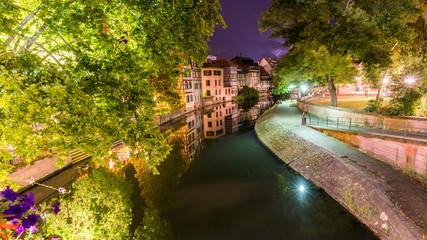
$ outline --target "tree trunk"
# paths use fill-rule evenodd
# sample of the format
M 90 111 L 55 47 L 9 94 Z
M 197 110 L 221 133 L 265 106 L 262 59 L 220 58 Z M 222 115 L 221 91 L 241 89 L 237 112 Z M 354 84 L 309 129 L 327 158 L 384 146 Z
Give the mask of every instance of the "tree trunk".
M 378 102 L 381 96 L 381 92 L 383 87 L 384 81 L 384 80 L 387 76 L 388 74 L 388 68 L 383 75 L 380 81 L 380 85 L 379 83 L 376 99 L 376 102 Z
M 328 89 L 330 93 L 331 101 L 331 106 L 333 106 L 337 107 L 337 90 L 333 80 L 333 77 L 327 75 L 326 77 L 328 81 Z

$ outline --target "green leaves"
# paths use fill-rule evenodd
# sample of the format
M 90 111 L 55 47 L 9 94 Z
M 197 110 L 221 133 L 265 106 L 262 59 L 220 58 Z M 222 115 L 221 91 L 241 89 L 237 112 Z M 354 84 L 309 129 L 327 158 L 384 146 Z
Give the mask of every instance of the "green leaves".
M 148 161 L 152 170 L 164 159 L 169 149 L 165 145 L 163 136 L 155 129 L 156 125 L 152 118 L 156 102 L 167 100 L 174 106 L 180 99 L 177 88 L 177 79 L 180 75 L 184 53 L 202 64 L 208 49 L 207 42 L 217 24 L 225 25 L 223 19 L 217 12 L 220 7 L 218 0 L 198 1 L 131 1 L 127 0 L 113 1 L 50 1 L 46 0 L 32 1 L 2 1 L 0 11 L 0 22 L 9 24 L 0 26 L 0 95 L 2 99 L 0 106 L 0 146 L 13 146 L 18 156 L 24 157 L 30 162 L 51 152 L 65 158 L 69 150 L 81 150 L 91 155 L 98 164 L 104 165 L 109 149 L 115 141 L 122 140 L 130 149 L 130 153 Z M 28 21 L 19 23 L 35 9 L 40 9 Z M 6 45 L 6 39 L 12 40 Z
M 100 168 L 91 173 L 91 175 L 76 182 L 73 186 L 71 196 L 65 196 L 61 198 L 61 210 L 58 215 L 50 214 L 47 216 L 48 224 L 44 230 L 48 236 L 54 237 L 59 236 L 64 239 L 128 239 L 130 235 L 129 228 L 133 218 L 132 209 L 132 203 L 130 199 L 132 191 L 132 186 L 124 179 L 102 168 Z
M 325 80 L 333 79 L 332 83 L 349 81 L 357 74 L 361 74 L 356 71 L 354 62 L 362 62 L 364 69 L 375 86 L 380 79 L 381 73 L 395 66 L 397 59 L 410 55 L 408 49 L 418 49 L 418 54 L 425 57 L 426 42 L 420 42 L 420 36 L 425 36 L 416 32 L 425 32 L 423 28 L 423 14 L 425 7 L 422 2 L 410 0 L 404 1 L 342 1 L 328 0 L 320 1 L 274 0 L 271 6 L 262 16 L 259 25 L 260 31 L 271 31 L 271 37 L 286 39 L 284 46 L 289 46 L 290 53 L 282 58 L 276 70 L 279 76 L 276 80 L 276 86 L 282 89 L 292 82 L 316 78 Z M 420 67 L 425 64 L 426 60 L 417 62 Z M 335 89 L 330 84 L 329 89 Z M 331 92 L 331 97 L 335 93 Z

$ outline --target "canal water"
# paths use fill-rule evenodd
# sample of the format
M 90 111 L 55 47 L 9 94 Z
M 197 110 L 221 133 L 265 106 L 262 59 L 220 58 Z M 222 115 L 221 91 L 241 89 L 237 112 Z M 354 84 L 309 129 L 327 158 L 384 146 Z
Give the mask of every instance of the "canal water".
M 271 103 L 261 102 L 248 112 L 243 112 L 233 103 L 224 104 L 190 114 L 162 130 L 170 133 L 169 142 L 174 149 L 166 160 L 158 169 L 160 174 L 155 176 L 143 166 L 137 166 L 126 169 L 126 177 L 134 183 L 133 205 L 134 220 L 131 227 L 134 231 L 140 222 L 152 232 L 151 239 L 308 239 L 344 239 L 348 240 L 377 239 L 375 235 L 329 195 L 294 171 L 287 167 L 259 142 L 253 130 L 254 122 Z

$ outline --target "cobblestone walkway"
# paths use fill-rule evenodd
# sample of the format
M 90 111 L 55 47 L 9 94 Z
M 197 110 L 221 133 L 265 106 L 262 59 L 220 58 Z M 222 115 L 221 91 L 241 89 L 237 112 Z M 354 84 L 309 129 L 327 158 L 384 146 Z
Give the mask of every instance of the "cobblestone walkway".
M 427 188 L 424 184 L 387 164 L 386 164 L 375 158 L 368 155 L 349 145 L 308 127 L 301 125 L 301 121 L 302 113 L 295 107 L 290 107 L 288 102 L 284 102 L 275 109 L 274 120 L 284 128 L 290 131 L 296 135 L 311 142 L 316 145 L 329 151 L 334 153 L 342 159 L 370 176 L 390 199 L 404 214 L 410 220 L 416 224 L 426 237 L 427 235 Z

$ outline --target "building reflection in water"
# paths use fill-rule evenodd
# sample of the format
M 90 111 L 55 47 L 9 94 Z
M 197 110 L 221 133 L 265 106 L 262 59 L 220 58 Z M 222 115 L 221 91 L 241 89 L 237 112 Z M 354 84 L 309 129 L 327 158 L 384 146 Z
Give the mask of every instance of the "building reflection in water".
M 262 113 L 272 105 L 272 101 L 264 100 L 257 104 L 247 112 L 242 111 L 236 103 L 232 102 L 228 102 L 212 106 L 206 107 L 204 109 L 191 112 L 180 118 L 159 127 L 163 131 L 171 131 L 170 139 L 182 138 L 180 142 L 183 144 L 181 151 L 183 157 L 191 161 L 195 159 L 205 147 L 205 140 L 213 140 L 226 135 L 235 133 L 239 130 L 239 126 L 248 125 L 253 126 Z
M 141 212 L 141 207 L 144 207 L 144 212 L 148 209 L 161 212 L 165 211 L 170 205 L 174 201 L 175 191 L 178 186 L 181 177 L 190 167 L 192 163 L 213 140 L 226 135 L 236 133 L 241 125 L 253 125 L 262 112 L 260 108 L 267 108 L 272 105 L 270 102 L 260 103 L 246 113 L 240 110 L 238 105 L 232 102 L 228 102 L 222 104 L 216 105 L 189 113 L 182 117 L 169 122 L 158 127 L 164 134 L 168 134 L 167 143 L 171 146 L 172 150 L 166 159 L 157 167 L 159 174 L 153 174 L 149 168 L 145 161 L 131 161 L 135 170 L 134 175 L 138 182 L 141 191 L 139 195 L 142 199 L 138 198 L 134 199 L 135 208 L 134 209 L 136 223 L 143 221 L 144 213 Z M 149 223 L 143 222 L 143 225 Z

